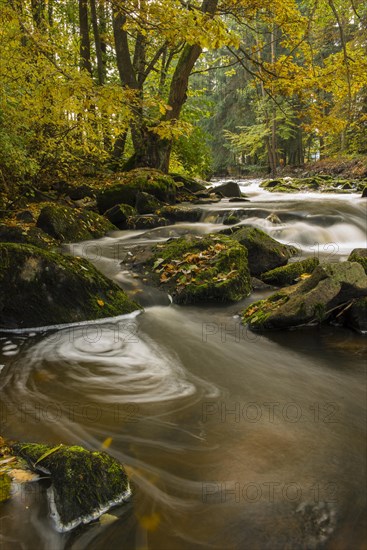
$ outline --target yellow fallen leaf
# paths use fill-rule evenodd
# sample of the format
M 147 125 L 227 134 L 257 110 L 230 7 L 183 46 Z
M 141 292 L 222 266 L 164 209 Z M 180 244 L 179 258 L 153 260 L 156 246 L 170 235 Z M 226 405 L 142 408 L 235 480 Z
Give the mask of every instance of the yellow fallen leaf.
M 110 447 L 112 443 L 113 439 L 111 437 L 107 437 L 103 442 L 102 444 L 102 448 L 106 449 Z
M 142 527 L 148 531 L 152 531 L 156 530 L 161 521 L 160 518 L 159 514 L 155 512 L 150 515 L 146 515 L 142 516 L 139 517 L 139 522 Z
M 103 307 L 105 304 L 103 300 L 99 300 L 98 298 L 97 302 L 100 307 Z

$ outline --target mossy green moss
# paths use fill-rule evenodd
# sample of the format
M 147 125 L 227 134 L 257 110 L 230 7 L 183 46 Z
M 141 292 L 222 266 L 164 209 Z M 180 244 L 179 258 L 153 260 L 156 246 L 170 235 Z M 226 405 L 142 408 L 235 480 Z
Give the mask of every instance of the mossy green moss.
M 130 492 L 129 483 L 123 465 L 105 452 L 89 451 L 79 446 L 67 446 L 59 445 L 55 447 L 44 445 L 28 443 L 24 444 L 20 443 L 12 446 L 12 453 L 26 460 L 32 470 L 49 473 L 52 483 L 52 491 L 48 492 L 51 508 L 55 513 L 56 527 L 61 531 L 67 531 L 81 523 L 86 523 L 98 517 L 112 505 L 129 496 Z
M 239 301 L 250 293 L 251 286 L 247 260 L 247 250 L 237 242 L 226 236 L 216 234 L 204 237 L 186 236 L 155 247 L 154 256 L 149 265 L 164 286 L 171 292 L 176 303 L 186 304 L 202 302 L 232 302 Z
M 319 263 L 318 258 L 309 258 L 301 261 L 290 263 L 284 266 L 273 269 L 261 275 L 261 280 L 268 284 L 276 286 L 283 286 L 290 285 L 296 282 L 297 278 L 304 274 L 311 274 Z
M 11 480 L 9 476 L 4 472 L 0 472 L 0 503 L 4 502 L 10 498 L 11 488 Z
M 306 325 L 316 325 L 328 320 L 339 307 L 345 308 L 346 303 L 367 295 L 367 278 L 361 266 L 356 263 L 346 262 L 340 262 L 331 264 L 324 264 L 317 266 L 310 277 L 294 286 L 284 288 L 265 300 L 252 304 L 243 313 L 243 322 L 248 323 L 251 329 L 256 330 L 281 329 Z
M 73 242 L 101 237 L 109 231 L 117 229 L 110 221 L 94 212 L 90 211 L 75 209 L 65 206 L 50 203 L 44 207 L 41 211 L 37 222 L 37 226 L 54 238 L 63 242 Z
M 257 276 L 272 269 L 285 265 L 290 257 L 295 254 L 295 249 L 279 242 L 274 239 L 261 230 L 250 226 L 241 226 L 241 228 L 232 233 L 231 237 L 247 248 L 248 252 L 248 260 L 250 271 L 253 276 Z
M 120 182 L 97 193 L 97 202 L 99 210 L 102 213 L 117 204 L 122 203 L 135 206 L 137 195 L 139 191 L 149 193 L 159 200 L 165 202 L 173 202 L 175 199 L 177 188 L 175 181 L 169 176 L 157 170 L 149 169 L 136 169 L 129 172 L 120 174 Z
M 0 327 L 27 327 L 66 323 L 97 319 L 129 313 L 140 308 L 135 302 L 131 301 L 118 285 L 99 273 L 93 265 L 85 259 L 69 257 L 53 252 L 42 250 L 32 246 L 9 243 L 0 243 Z
M 364 269 L 366 274 L 367 274 L 367 248 L 361 248 L 357 249 L 354 249 L 351 253 L 348 259 L 348 261 L 353 262 L 357 262 L 361 264 Z

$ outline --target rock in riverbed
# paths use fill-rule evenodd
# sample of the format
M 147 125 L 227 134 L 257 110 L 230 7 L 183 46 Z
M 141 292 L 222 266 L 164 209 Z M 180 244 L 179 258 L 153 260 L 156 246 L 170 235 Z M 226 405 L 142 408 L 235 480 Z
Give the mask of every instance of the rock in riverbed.
M 98 272 L 92 264 L 86 260 L 67 256 L 39 249 L 33 246 L 10 243 L 0 243 L 0 328 L 15 328 L 32 327 L 75 322 L 97 319 L 129 313 L 140 308 L 135 302 L 131 301 L 119 286 Z
M 361 265 L 349 262 L 336 263 L 319 265 L 308 279 L 292 287 L 285 288 L 266 299 L 251 304 L 243 313 L 243 322 L 248 324 L 250 328 L 259 330 L 280 329 L 295 327 L 308 324 L 318 324 L 329 319 L 338 308 L 343 308 L 351 301 L 367 295 L 367 277 Z
M 172 294 L 174 302 L 182 304 L 217 302 L 235 302 L 250 294 L 251 284 L 247 260 L 247 249 L 236 241 L 224 235 L 215 234 L 203 237 L 187 236 L 156 245 L 153 258 L 148 262 L 147 267 L 151 270 L 155 280 Z
M 128 479 L 123 465 L 105 452 L 89 451 L 79 446 L 68 446 L 60 445 L 53 447 L 46 445 L 27 443 L 18 443 L 11 447 L 12 453 L 27 461 L 30 469 L 50 478 L 52 484 L 47 491 L 47 496 L 52 516 L 56 529 L 60 532 L 69 531 L 81 524 L 85 524 L 97 519 L 111 507 L 121 503 L 130 497 L 131 493 Z

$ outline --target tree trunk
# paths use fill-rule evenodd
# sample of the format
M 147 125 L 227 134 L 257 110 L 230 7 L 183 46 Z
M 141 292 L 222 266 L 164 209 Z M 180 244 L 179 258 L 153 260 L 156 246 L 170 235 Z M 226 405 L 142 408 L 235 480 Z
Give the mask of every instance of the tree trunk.
M 89 24 L 88 19 L 88 5 L 87 0 L 79 0 L 79 15 L 80 37 L 80 66 L 81 70 L 86 70 L 92 76 L 92 70 L 90 52 Z
M 94 38 L 96 54 L 97 63 L 98 83 L 102 86 L 105 82 L 105 67 L 103 61 L 103 54 L 101 46 L 101 42 L 99 28 L 97 15 L 96 2 L 95 0 L 90 0 L 91 16 Z

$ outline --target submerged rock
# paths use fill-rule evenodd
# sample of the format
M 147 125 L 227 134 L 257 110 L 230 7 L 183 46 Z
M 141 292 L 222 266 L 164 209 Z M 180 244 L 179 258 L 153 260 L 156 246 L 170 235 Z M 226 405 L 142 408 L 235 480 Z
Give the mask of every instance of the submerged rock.
M 250 293 L 251 287 L 250 275 L 248 269 L 246 248 L 227 236 L 215 234 L 204 237 L 186 236 L 155 247 L 153 259 L 147 264 L 157 279 L 172 295 L 174 302 L 184 304 L 218 302 L 232 302 L 239 301 Z
M 280 267 L 274 269 L 264 273 L 261 276 L 261 280 L 269 285 L 280 286 L 286 286 L 295 283 L 300 276 L 304 274 L 311 274 L 319 263 L 318 258 L 309 258 L 304 260 L 287 264 L 287 265 Z
M 243 322 L 248 324 L 253 329 L 280 329 L 309 324 L 318 324 L 328 319 L 335 310 L 346 305 L 350 301 L 367 295 L 367 277 L 362 267 L 357 263 L 344 262 L 319 265 L 308 279 L 292 287 L 288 287 L 274 294 L 268 298 L 252 304 L 243 312 Z
M 37 226 L 54 238 L 64 242 L 72 242 L 102 237 L 109 231 L 117 229 L 107 218 L 90 211 L 75 209 L 65 206 L 53 204 L 49 204 L 41 210 L 37 223 Z
M 348 258 L 348 261 L 353 262 L 357 262 L 361 264 L 364 269 L 366 274 L 367 274 L 367 248 L 359 248 L 353 250 Z
M 105 452 L 91 452 L 79 446 L 66 446 L 60 445 L 56 447 L 30 443 L 19 443 L 12 446 L 12 453 L 26 460 L 32 470 L 36 472 L 41 472 L 50 477 L 52 483 L 47 492 L 52 518 L 58 531 L 63 532 L 69 531 L 81 524 L 85 524 L 97 519 L 110 508 L 128 499 L 131 494 L 128 478 L 123 465 Z
M 15 328 L 32 327 L 83 321 L 127 314 L 140 308 L 135 302 L 131 301 L 120 287 L 97 271 L 91 263 L 84 259 L 64 256 L 60 254 L 39 249 L 34 246 L 9 243 L 0 243 L 0 326 L 6 328 Z
M 126 204 L 135 207 L 137 196 L 139 192 L 144 192 L 154 196 L 157 199 L 164 202 L 173 202 L 175 199 L 177 188 L 175 181 L 169 176 L 157 170 L 149 169 L 136 169 L 129 172 L 122 173 L 120 177 L 120 182 L 110 187 L 105 188 L 97 194 L 97 202 L 100 213 L 103 213 L 117 204 Z
M 285 265 L 290 257 L 296 253 L 295 248 L 280 243 L 261 230 L 250 226 L 243 226 L 230 236 L 248 249 L 248 262 L 251 275 L 256 276 L 280 266 Z

